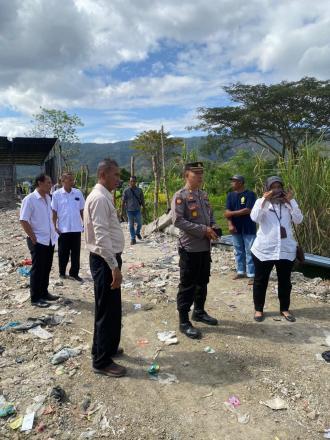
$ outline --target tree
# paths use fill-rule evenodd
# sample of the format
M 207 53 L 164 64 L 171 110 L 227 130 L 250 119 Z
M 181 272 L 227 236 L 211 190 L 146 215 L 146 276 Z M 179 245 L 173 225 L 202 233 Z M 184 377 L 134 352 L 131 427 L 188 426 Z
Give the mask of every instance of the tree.
M 284 81 L 278 84 L 268 85 L 264 84 L 252 85 L 246 85 L 239 83 L 224 87 L 232 102 L 238 104 L 230 106 L 198 109 L 198 117 L 201 122 L 195 128 L 207 131 L 211 137 L 215 138 L 217 146 L 213 147 L 213 151 L 220 150 L 245 142 L 252 142 L 266 149 L 276 156 L 283 157 L 289 152 L 295 156 L 307 136 L 311 140 L 319 137 L 321 132 L 326 139 L 330 133 L 330 80 L 320 81 L 314 78 L 305 77 L 296 82 L 288 82 Z
M 182 144 L 182 140 L 179 138 L 170 137 L 170 132 L 164 132 L 162 128 L 160 131 L 154 130 L 145 131 L 137 135 L 133 142 L 132 147 L 136 150 L 138 155 L 143 156 L 151 164 L 154 176 L 154 220 L 158 215 L 158 199 L 163 166 L 162 155 L 162 147 L 163 145 L 164 157 L 164 161 L 165 165 L 170 158 L 177 152 L 177 148 Z
M 79 138 L 76 132 L 77 127 L 84 125 L 80 118 L 75 114 L 71 115 L 64 111 L 52 109 L 48 109 L 41 107 L 40 109 L 40 113 L 33 115 L 34 119 L 32 122 L 34 126 L 28 134 L 35 137 L 54 137 L 58 138 L 62 146 L 66 147 L 62 150 L 61 148 L 61 153 L 66 164 L 68 166 L 72 160 L 79 152 L 79 146 L 78 148 Z

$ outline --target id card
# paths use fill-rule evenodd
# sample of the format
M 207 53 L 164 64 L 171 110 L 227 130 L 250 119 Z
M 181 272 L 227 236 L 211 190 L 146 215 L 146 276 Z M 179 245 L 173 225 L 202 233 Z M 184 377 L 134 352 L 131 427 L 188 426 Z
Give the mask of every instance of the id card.
M 281 239 L 287 238 L 287 233 L 285 228 L 286 227 L 280 226 L 280 235 Z

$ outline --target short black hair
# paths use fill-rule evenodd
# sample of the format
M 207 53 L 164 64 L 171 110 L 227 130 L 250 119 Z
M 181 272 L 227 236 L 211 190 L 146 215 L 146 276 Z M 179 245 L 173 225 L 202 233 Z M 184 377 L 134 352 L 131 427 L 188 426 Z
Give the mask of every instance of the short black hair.
M 137 177 L 135 176 L 131 176 L 130 179 L 137 180 Z
M 39 182 L 45 182 L 46 179 L 51 177 L 44 173 L 42 173 L 38 175 L 35 178 L 34 182 L 34 186 L 37 187 L 39 186 Z

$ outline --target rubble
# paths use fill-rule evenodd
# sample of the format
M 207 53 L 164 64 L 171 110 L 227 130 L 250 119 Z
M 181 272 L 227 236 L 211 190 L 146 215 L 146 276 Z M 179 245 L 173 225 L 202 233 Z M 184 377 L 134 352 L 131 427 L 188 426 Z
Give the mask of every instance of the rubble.
M 83 287 L 68 279 L 58 280 L 56 250 L 49 291 L 61 297 L 43 315 L 30 305 L 29 278 L 16 273 L 18 268 L 28 266 L 30 256 L 26 244 L 25 235 L 18 225 L 17 211 L 0 211 L 0 335 L 1 339 L 0 356 L 0 412 L 11 406 L 12 413 L 0 418 L 0 437 L 6 439 L 32 436 L 37 439 L 106 438 L 190 438 L 184 427 L 198 429 L 192 414 L 203 414 L 206 426 L 215 426 L 219 409 L 228 396 L 232 397 L 227 416 L 234 418 L 233 427 L 244 424 L 246 429 L 257 425 L 271 410 L 258 403 L 260 399 L 279 397 L 285 401 L 290 410 L 273 412 L 284 425 L 295 419 L 308 428 L 308 435 L 328 426 L 323 386 L 319 379 L 329 365 L 321 355 L 330 343 L 330 330 L 325 318 L 317 319 L 316 304 L 329 302 L 329 281 L 307 278 L 298 272 L 293 273 L 293 307 L 299 295 L 301 316 L 297 315 L 297 323 L 288 330 L 284 321 L 267 320 L 263 327 L 256 330 L 249 320 L 251 310 L 251 291 L 245 287 L 244 281 L 236 283 L 230 281 L 236 267 L 232 248 L 213 246 L 212 251 L 212 292 L 207 305 L 220 319 L 219 327 L 211 331 L 207 328 L 202 341 L 191 341 L 175 331 L 177 324 L 175 297 L 179 280 L 176 236 L 154 232 L 132 249 L 127 247 L 124 252 L 123 315 L 123 344 L 126 354 L 117 361 L 128 366 L 130 376 L 120 381 L 92 376 L 90 347 L 92 343 L 94 299 L 93 288 L 86 254 L 82 263 L 83 276 L 86 281 Z M 34 413 L 32 430 L 20 434 L 24 416 Z M 159 340 L 157 335 L 165 333 L 180 344 L 167 347 L 166 339 Z M 270 299 L 277 283 L 274 277 L 269 283 Z M 181 412 L 176 402 L 181 401 L 182 395 L 188 395 Z M 235 408 L 234 393 L 240 396 L 241 406 Z M 175 233 L 173 225 L 166 225 L 163 230 Z M 156 370 L 156 374 L 147 374 L 148 366 Z M 289 380 L 289 369 L 294 370 L 294 379 Z M 77 350 L 72 358 L 66 350 Z M 196 438 L 203 438 L 204 433 L 197 432 Z M 227 437 L 236 437 L 233 430 Z M 315 359 L 317 352 L 323 361 Z M 144 252 L 137 253 L 140 245 Z M 314 337 L 304 332 L 306 328 Z

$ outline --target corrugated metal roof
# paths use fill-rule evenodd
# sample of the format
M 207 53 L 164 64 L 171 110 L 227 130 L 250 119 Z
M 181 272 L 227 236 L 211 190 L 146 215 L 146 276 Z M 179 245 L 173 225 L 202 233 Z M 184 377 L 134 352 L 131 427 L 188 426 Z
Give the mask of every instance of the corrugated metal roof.
M 12 140 L 9 140 L 5 137 L 0 137 L 0 164 L 32 165 L 41 165 L 45 160 L 52 149 L 59 140 L 56 138 L 29 138 L 17 137 Z

